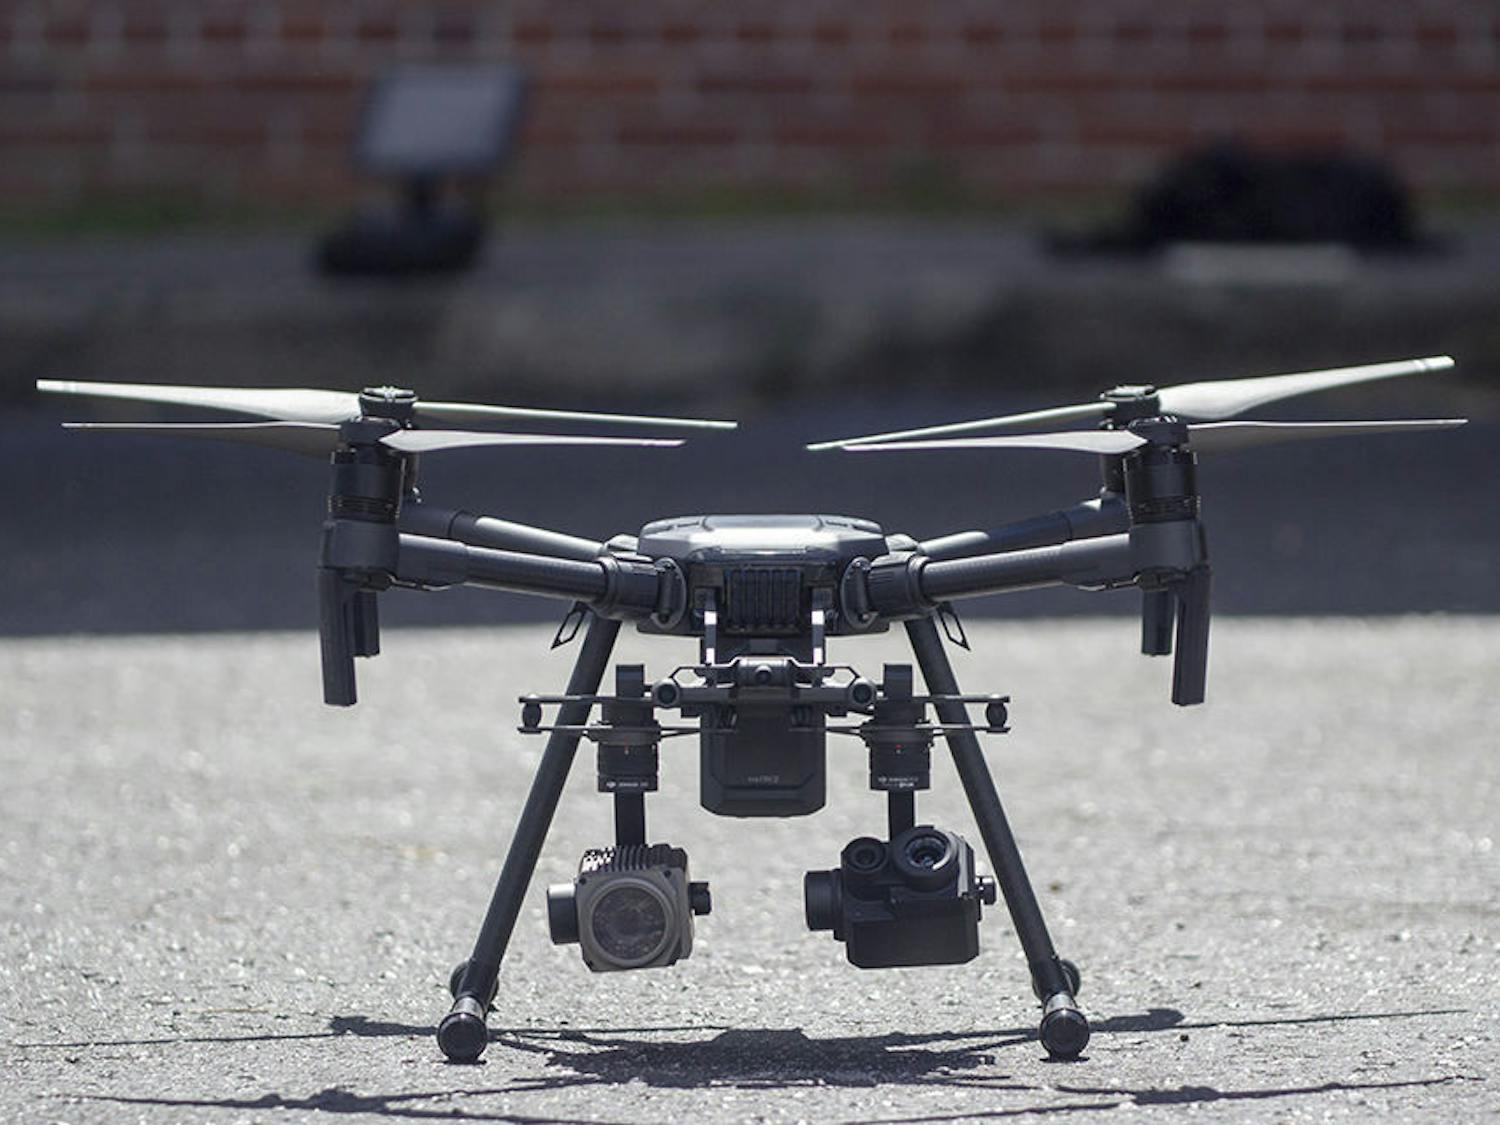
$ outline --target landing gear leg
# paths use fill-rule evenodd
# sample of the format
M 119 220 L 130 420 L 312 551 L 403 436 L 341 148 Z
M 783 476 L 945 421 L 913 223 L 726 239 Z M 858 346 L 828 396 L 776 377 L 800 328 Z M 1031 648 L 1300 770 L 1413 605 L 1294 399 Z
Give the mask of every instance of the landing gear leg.
M 982 836 L 1031 973 L 1033 990 L 1043 1005 L 1039 1035 L 1043 1045 L 1054 1059 L 1076 1059 L 1089 1040 L 1089 1024 L 1074 999 L 1078 988 L 1078 970 L 1056 954 L 976 735 L 970 729 L 944 732 L 959 775 Z M 935 695 L 959 695 L 960 691 L 937 628 L 930 617 L 906 622 L 908 636 L 929 692 Z M 965 705 L 954 700 L 934 704 L 943 724 L 968 724 Z
M 438 1026 L 437 1041 L 445 1056 L 453 1062 L 470 1063 L 477 1061 L 489 1042 L 485 1016 L 497 991 L 498 971 L 575 755 L 580 734 L 557 729 L 550 735 L 525 803 L 474 948 L 453 989 L 454 1005 Z M 620 622 L 593 616 L 566 689 L 569 695 L 596 695 L 620 627 Z M 561 705 L 557 726 L 580 726 L 588 722 L 590 704 L 571 702 Z

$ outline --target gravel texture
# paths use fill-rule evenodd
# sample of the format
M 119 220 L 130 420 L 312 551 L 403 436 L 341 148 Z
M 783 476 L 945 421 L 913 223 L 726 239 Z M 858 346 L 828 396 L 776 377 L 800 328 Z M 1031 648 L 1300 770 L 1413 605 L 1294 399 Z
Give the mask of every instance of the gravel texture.
M 548 629 L 392 630 L 381 659 L 362 664 L 364 703 L 338 712 L 317 703 L 316 642 L 307 632 L 0 641 L 0 1119 L 34 1121 L 291 1121 L 313 1116 L 500 1121 L 952 1121 L 1123 1113 L 1131 1121 L 1195 1110 L 1199 1120 L 1493 1120 L 1500 1111 L 1500 859 L 1498 855 L 1500 622 L 1490 617 L 1222 618 L 1216 628 L 1209 706 L 1181 711 L 1167 704 L 1167 665 L 1133 656 L 1134 626 L 1115 619 L 970 624 L 975 653 L 955 655 L 966 688 L 1011 692 L 1013 734 L 989 741 L 1000 784 L 1060 950 L 1080 963 L 1095 1036 L 1082 1062 L 1050 1065 L 1034 1038 L 1036 1010 L 1004 911 L 987 912 L 980 959 L 964 967 L 860 973 L 802 921 L 801 872 L 831 866 L 846 839 L 882 826 L 856 744 L 831 747 L 830 807 L 814 818 L 749 823 L 711 817 L 697 807 L 692 745 L 667 743 L 662 793 L 651 801 L 652 837 L 686 847 L 716 896 L 690 960 L 668 970 L 596 976 L 546 938 L 541 885 L 568 878 L 579 852 L 611 835 L 584 750 L 508 956 L 484 1066 L 446 1066 L 432 1041 L 450 965 L 467 952 L 541 743 L 514 733 L 516 693 L 560 686 L 572 651 L 547 654 Z M 946 761 L 921 816 L 976 837 Z M 902 654 L 898 635 L 841 645 L 833 654 L 872 670 Z M 663 669 L 689 650 L 629 634 L 618 655 Z

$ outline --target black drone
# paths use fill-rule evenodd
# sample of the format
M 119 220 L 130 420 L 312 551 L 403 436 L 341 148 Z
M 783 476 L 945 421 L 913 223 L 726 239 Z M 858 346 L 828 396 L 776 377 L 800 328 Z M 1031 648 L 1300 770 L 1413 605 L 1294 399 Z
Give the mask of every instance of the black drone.
M 356 393 L 40 381 L 39 390 L 230 410 L 272 420 L 229 424 L 83 424 L 80 429 L 217 438 L 329 457 L 333 472 L 318 570 L 323 687 L 327 704 L 356 702 L 354 659 L 379 652 L 377 594 L 393 587 L 428 590 L 466 584 L 571 600 L 559 641 L 588 626 L 564 694 L 521 697 L 521 730 L 549 735 L 472 954 L 451 975 L 452 1006 L 436 1035 L 449 1059 L 471 1063 L 485 1051 L 500 965 L 581 738 L 597 745 L 598 789 L 613 796 L 615 844 L 584 852 L 576 880 L 546 892 L 552 941 L 577 944 L 595 972 L 666 966 L 690 955 L 695 917 L 711 911 L 709 885 L 689 879 L 687 853 L 647 837 L 644 796 L 657 789 L 660 740 L 692 733 L 699 737 L 702 807 L 733 818 L 811 815 L 825 805 L 827 735 L 857 736 L 868 751 L 870 788 L 887 795 L 887 832 L 851 840 L 832 869 L 806 873 L 803 893 L 808 927 L 831 932 L 859 968 L 965 963 L 977 956 L 981 912 L 1003 895 L 1041 1005 L 1040 1041 L 1054 1058 L 1076 1058 L 1089 1039 L 1077 968 L 1056 953 L 976 736 L 1006 731 L 1006 696 L 962 694 L 939 633 L 957 599 L 1063 583 L 1092 591 L 1134 586 L 1143 590 L 1142 652 L 1174 656 L 1171 699 L 1181 706 L 1204 701 L 1208 644 L 1210 568 L 1195 476 L 1197 453 L 1310 438 L 1455 427 L 1462 419 L 1301 423 L 1224 421 L 1263 403 L 1340 385 L 1449 368 L 1453 360 L 1439 357 L 1332 370 L 1168 387 L 1119 386 L 1089 404 L 822 443 L 808 448 L 870 452 L 912 449 L 1011 448 L 1071 450 L 1099 454 L 1104 486 L 1096 498 L 1022 522 L 919 541 L 863 519 L 828 515 L 706 515 L 661 519 L 604 543 L 430 504 L 415 489 L 417 455 L 462 447 L 529 444 L 680 445 L 673 440 L 428 429 L 428 425 L 516 420 L 629 424 L 645 428 L 724 429 L 735 423 L 428 402 L 389 386 Z M 980 874 L 973 848 L 958 834 L 918 820 L 914 795 L 930 785 L 931 747 L 946 739 L 995 875 Z M 623 622 L 647 634 L 698 637 L 699 661 L 652 681 L 641 664 L 616 666 L 613 695 L 599 690 Z M 909 664 L 886 664 L 877 681 L 828 658 L 829 639 L 887 631 L 894 622 L 904 626 L 926 689 L 922 693 Z M 907 440 L 1086 419 L 1099 425 L 1089 431 Z M 972 721 L 967 704 L 983 704 L 983 722 Z

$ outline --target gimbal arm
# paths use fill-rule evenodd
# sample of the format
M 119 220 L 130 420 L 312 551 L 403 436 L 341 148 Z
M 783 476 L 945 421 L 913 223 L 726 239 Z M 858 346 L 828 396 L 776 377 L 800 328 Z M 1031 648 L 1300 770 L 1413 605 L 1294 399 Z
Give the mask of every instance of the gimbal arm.
M 1097 498 L 1043 515 L 1011 523 L 986 531 L 970 530 L 937 537 L 919 544 L 920 552 L 931 559 L 948 559 L 1047 546 L 1123 532 L 1129 527 L 1128 508 L 1122 496 L 1115 492 L 1105 491 Z

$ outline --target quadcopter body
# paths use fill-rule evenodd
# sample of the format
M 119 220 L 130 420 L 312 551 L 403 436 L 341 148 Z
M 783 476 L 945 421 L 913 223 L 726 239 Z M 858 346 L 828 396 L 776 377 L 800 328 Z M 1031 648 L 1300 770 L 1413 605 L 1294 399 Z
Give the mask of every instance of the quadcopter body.
M 344 707 L 356 702 L 355 659 L 380 652 L 378 598 L 388 590 L 480 585 L 571 602 L 554 645 L 584 634 L 564 693 L 521 696 L 521 731 L 548 739 L 472 952 L 451 974 L 452 1007 L 438 1028 L 439 1047 L 453 1061 L 476 1061 L 484 1050 L 503 957 L 580 741 L 595 746 L 598 790 L 613 802 L 614 842 L 585 852 L 575 880 L 547 890 L 552 940 L 576 945 L 595 972 L 665 967 L 691 955 L 695 919 L 712 908 L 709 884 L 690 878 L 687 850 L 649 839 L 645 799 L 657 789 L 660 742 L 684 736 L 699 740 L 701 805 L 714 814 L 743 818 L 809 816 L 827 802 L 827 739 L 857 738 L 869 757 L 869 786 L 886 799 L 885 833 L 850 840 L 833 868 L 806 873 L 803 905 L 810 930 L 831 932 L 857 968 L 963 963 L 976 956 L 983 908 L 1004 900 L 1042 1009 L 1039 1039 L 1054 1058 L 1077 1058 L 1089 1039 L 1077 968 L 1055 951 L 977 737 L 1006 732 L 1008 697 L 962 693 L 943 641 L 966 645 L 952 605 L 966 598 L 1054 585 L 1142 591 L 1142 652 L 1173 657 L 1171 700 L 1182 706 L 1205 700 L 1211 571 L 1196 474 L 1197 453 L 1295 440 L 1452 427 L 1459 419 L 1308 423 L 1225 421 L 1260 404 L 1329 387 L 1448 368 L 1452 360 L 1438 358 L 1172 387 L 1120 386 L 1088 404 L 816 444 L 862 453 L 954 448 L 1063 450 L 1097 456 L 1102 474 L 1098 496 L 1027 520 L 920 540 L 860 518 L 834 515 L 700 515 L 662 519 L 600 541 L 430 504 L 416 486 L 417 457 L 457 448 L 542 445 L 672 445 L 676 440 L 441 429 L 451 422 L 623 423 L 643 428 L 724 429 L 733 423 L 430 402 L 395 387 L 352 393 L 47 382 L 41 390 L 234 410 L 267 422 L 89 425 L 80 428 L 251 442 L 328 459 L 332 477 L 317 569 L 324 701 Z M 946 741 L 993 871 L 981 873 L 975 849 L 958 833 L 920 820 L 916 797 L 931 784 L 931 750 Z M 646 634 L 697 638 L 698 660 L 653 680 L 641 664 L 616 665 L 612 692 L 601 692 L 617 633 L 627 623 Z M 916 664 L 888 663 L 875 676 L 829 659 L 829 642 L 888 630 L 903 627 Z M 1097 422 L 1087 430 L 1024 432 L 1043 424 Z

